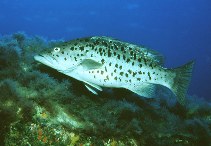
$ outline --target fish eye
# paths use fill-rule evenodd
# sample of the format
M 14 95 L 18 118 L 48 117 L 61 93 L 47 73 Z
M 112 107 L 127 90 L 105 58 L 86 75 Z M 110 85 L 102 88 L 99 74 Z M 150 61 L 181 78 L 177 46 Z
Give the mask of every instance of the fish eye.
M 59 52 L 60 50 L 60 48 L 59 47 L 55 47 L 54 50 L 55 52 Z

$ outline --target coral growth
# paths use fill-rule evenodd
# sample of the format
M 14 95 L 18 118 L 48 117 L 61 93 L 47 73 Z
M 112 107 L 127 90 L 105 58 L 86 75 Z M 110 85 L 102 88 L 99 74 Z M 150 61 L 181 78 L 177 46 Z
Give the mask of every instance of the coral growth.
M 124 90 L 115 90 L 112 92 L 106 92 L 102 93 L 97 97 L 88 93 L 85 89 L 82 83 L 61 74 L 45 66 L 34 61 L 33 56 L 41 51 L 52 47 L 62 41 L 49 41 L 37 36 L 28 36 L 23 33 L 16 33 L 12 35 L 2 36 L 0 39 L 0 117 L 0 145 L 61 145 L 108 145 L 112 146 L 149 145 L 209 145 L 211 142 L 211 104 L 206 101 L 195 96 L 187 96 L 187 105 L 183 106 L 177 103 L 175 99 L 171 93 L 164 95 L 162 87 L 159 94 L 160 98 L 148 100 L 140 97 L 135 96 L 131 93 L 123 94 Z

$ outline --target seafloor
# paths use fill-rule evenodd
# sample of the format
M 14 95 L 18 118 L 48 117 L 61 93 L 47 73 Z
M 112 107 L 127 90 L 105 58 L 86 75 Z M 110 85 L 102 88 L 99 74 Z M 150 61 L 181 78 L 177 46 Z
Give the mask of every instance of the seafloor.
M 139 97 L 130 92 L 123 89 L 105 89 L 97 97 L 86 90 L 82 83 L 59 73 L 54 70 L 36 62 L 33 58 L 34 55 L 47 48 L 52 47 L 63 40 L 49 41 L 38 36 L 28 36 L 23 33 L 14 33 L 16 34 L 0 36 L 0 145 L 3 146 L 90 146 L 168 146 L 181 146 L 185 145 L 198 146 L 204 146 L 211 145 L 211 104 L 203 99 L 196 96 L 187 96 L 187 103 L 185 106 L 178 104 L 173 94 L 169 91 L 160 87 L 157 99 L 147 99 Z

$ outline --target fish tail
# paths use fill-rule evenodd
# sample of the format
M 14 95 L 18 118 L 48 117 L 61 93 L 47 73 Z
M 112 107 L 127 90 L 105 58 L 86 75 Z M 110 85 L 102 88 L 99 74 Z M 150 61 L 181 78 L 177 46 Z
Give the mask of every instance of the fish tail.
M 183 105 L 185 104 L 186 95 L 189 84 L 192 76 L 192 72 L 194 63 L 194 61 L 191 61 L 186 64 L 180 67 L 179 67 L 171 70 L 176 73 L 176 76 L 175 76 L 173 84 L 171 88 L 176 95 L 178 99 L 178 102 Z

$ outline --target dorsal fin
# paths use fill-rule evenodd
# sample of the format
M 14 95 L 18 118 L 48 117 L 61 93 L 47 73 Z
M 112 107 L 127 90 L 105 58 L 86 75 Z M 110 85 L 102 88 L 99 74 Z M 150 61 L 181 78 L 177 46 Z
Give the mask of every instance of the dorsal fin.
M 111 37 L 101 36 L 103 37 L 95 36 L 90 38 L 94 40 L 96 40 L 94 39 L 107 42 L 111 43 L 111 42 L 117 46 L 123 46 L 126 50 L 127 52 L 129 48 L 131 48 L 136 51 L 138 55 L 137 57 L 142 58 L 140 57 L 144 57 L 148 58 L 147 57 L 156 62 L 160 65 L 163 65 L 164 61 L 164 58 L 162 54 L 158 53 L 158 52 L 151 49 L 149 49 L 139 45 L 135 45 L 127 42 L 121 41 L 117 39 Z
M 143 57 L 146 57 L 150 58 L 154 61 L 156 61 L 159 65 L 163 65 L 164 63 L 164 58 L 162 54 L 158 53 L 158 52 L 151 49 L 141 47 L 140 50 L 141 50 L 141 54 L 145 56 Z

